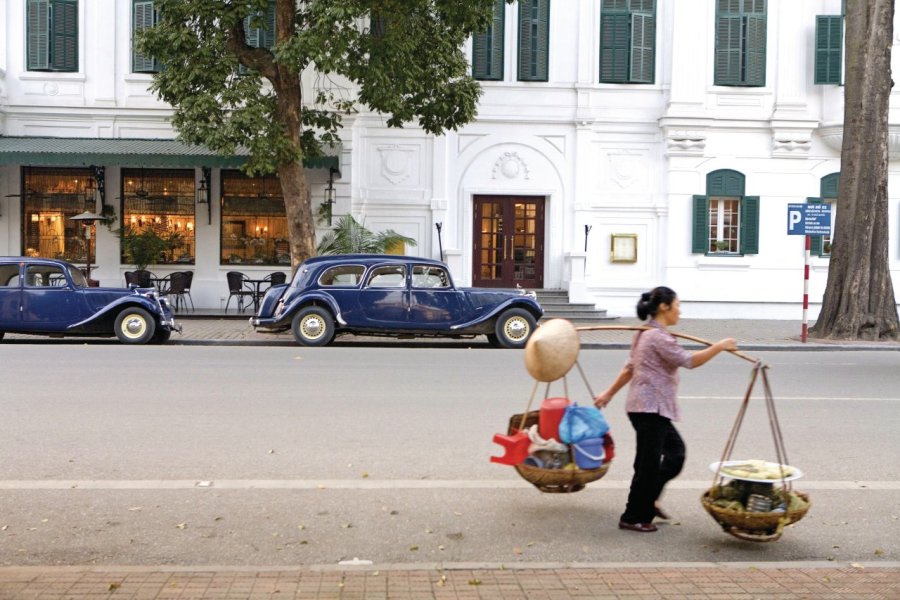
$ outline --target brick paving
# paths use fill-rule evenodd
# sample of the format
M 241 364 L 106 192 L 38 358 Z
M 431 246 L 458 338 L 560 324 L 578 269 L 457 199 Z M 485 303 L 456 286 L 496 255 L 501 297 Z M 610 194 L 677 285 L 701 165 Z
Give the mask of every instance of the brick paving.
M 652 599 L 731 600 L 782 599 L 888 600 L 900 598 L 900 566 L 850 565 L 846 566 L 732 565 L 687 565 L 668 564 L 651 566 L 615 565 L 504 569 L 498 566 L 479 568 L 421 568 L 397 566 L 361 569 L 309 568 L 235 569 L 58 567 L 0 568 L 0 599 L 143 600 L 181 600 L 197 598 L 221 600 L 255 599 L 416 600 L 422 599 L 475 600 Z

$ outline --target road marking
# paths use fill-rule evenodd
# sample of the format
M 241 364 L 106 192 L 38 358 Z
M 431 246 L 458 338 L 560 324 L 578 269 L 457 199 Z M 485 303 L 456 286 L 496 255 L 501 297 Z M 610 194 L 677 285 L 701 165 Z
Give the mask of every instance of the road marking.
M 776 399 L 780 402 L 783 401 L 846 401 L 869 402 L 895 402 L 900 401 L 900 398 L 870 397 L 829 397 L 825 396 L 807 397 L 788 397 L 780 396 Z M 743 396 L 679 396 L 679 400 L 735 400 L 739 401 L 743 400 Z
M 362 490 L 471 489 L 531 489 L 528 483 L 518 480 L 365 480 L 0 480 L 0 490 L 14 491 L 19 490 L 198 490 Z M 795 485 L 798 489 L 809 490 L 842 491 L 900 491 L 900 481 L 881 480 L 856 481 L 852 480 L 804 481 Z M 699 480 L 676 480 L 669 483 L 669 489 L 705 490 L 711 486 L 711 479 Z M 593 488 L 629 489 L 631 480 L 612 480 L 604 479 Z

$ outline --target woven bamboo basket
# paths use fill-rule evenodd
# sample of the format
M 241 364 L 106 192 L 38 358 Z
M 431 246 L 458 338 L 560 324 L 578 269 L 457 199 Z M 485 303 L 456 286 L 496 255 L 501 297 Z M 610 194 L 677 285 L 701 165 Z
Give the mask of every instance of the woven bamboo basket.
M 522 478 L 531 483 L 542 492 L 551 493 L 570 493 L 580 491 L 589 483 L 602 478 L 608 471 L 611 461 L 596 469 L 548 469 L 519 464 L 514 467 Z M 513 434 L 521 429 L 525 429 L 539 422 L 539 411 L 526 412 L 524 426 L 522 422 L 523 413 L 516 414 L 511 417 L 509 422 L 508 433 Z
M 784 527 L 797 522 L 805 516 L 811 505 L 811 501 L 808 495 L 802 492 L 792 492 L 805 501 L 804 507 L 784 512 L 759 512 L 737 511 L 714 505 L 710 489 L 701 496 L 701 502 L 706 511 L 719 523 L 724 531 L 742 540 L 763 542 L 774 541 L 780 538 Z

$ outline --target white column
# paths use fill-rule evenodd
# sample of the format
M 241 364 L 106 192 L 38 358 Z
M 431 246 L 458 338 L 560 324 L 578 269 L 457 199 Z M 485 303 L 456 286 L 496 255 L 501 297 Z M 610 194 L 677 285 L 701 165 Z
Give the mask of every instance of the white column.
M 814 23 L 815 17 L 803 2 L 779 2 L 769 4 L 769 10 L 776 9 L 776 14 L 770 14 L 770 32 L 775 30 L 768 43 L 768 53 L 770 66 L 774 63 L 775 108 L 773 118 L 777 120 L 799 118 L 807 118 L 807 86 L 811 80 L 807 65 L 813 65 L 808 56 L 810 45 L 805 37 L 798 35 L 798 30 L 802 31 L 806 22 Z
M 81 34 L 83 42 L 81 56 L 82 67 L 87 77 L 86 99 L 88 103 L 97 106 L 116 106 L 116 59 L 118 51 L 117 44 L 117 14 L 116 7 L 118 3 L 114 0 L 93 0 L 88 3 L 82 3 L 85 16 L 83 22 L 85 26 Z M 131 39 L 130 31 L 131 19 L 122 17 L 122 27 L 127 23 L 129 34 L 126 39 Z M 130 65 L 130 47 L 128 64 Z
M 710 4 L 705 2 L 678 2 L 676 8 L 672 7 L 671 22 L 672 51 L 670 58 L 671 81 L 669 102 L 666 117 L 702 116 L 706 98 L 706 91 L 711 82 L 712 73 L 707 71 L 707 65 L 712 63 L 707 58 L 711 37 L 715 25 L 710 19 Z

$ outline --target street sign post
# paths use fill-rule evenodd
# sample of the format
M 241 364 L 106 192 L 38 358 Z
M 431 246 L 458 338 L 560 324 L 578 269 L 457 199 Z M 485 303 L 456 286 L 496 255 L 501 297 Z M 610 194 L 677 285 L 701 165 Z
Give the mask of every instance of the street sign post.
M 831 235 L 831 206 L 826 203 L 800 204 L 792 203 L 788 205 L 787 220 L 787 235 L 805 235 L 804 264 L 803 307 L 801 339 L 804 344 L 808 341 L 808 291 L 810 247 L 810 235 Z

